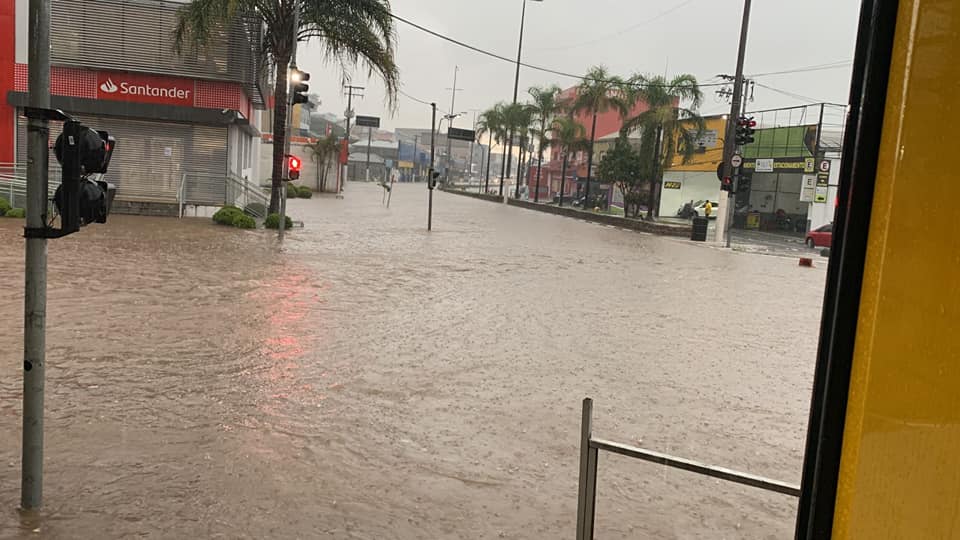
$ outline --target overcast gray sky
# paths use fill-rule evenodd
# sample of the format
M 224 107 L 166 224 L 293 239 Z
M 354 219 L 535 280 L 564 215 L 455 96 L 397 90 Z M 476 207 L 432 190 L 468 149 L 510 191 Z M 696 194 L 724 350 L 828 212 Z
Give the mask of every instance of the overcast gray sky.
M 584 73 L 590 66 L 602 63 L 617 74 L 646 73 L 693 73 L 703 83 L 715 82 L 716 74 L 734 72 L 743 0 L 545 0 L 541 2 L 528 1 L 523 50 L 523 62 L 571 73 Z M 755 102 L 748 107 L 755 110 L 802 104 L 804 100 L 846 103 L 859 7 L 857 0 L 760 0 L 753 2 L 745 71 L 747 75 L 842 63 L 839 68 L 757 77 L 759 83 L 803 97 L 793 97 L 758 86 Z M 454 66 L 459 66 L 456 112 L 487 108 L 499 101 L 512 99 L 515 65 L 461 48 L 398 21 L 398 60 L 404 92 L 449 110 Z M 392 10 L 399 16 L 443 34 L 509 58 L 516 56 L 522 0 L 392 0 Z M 429 108 L 401 96 L 393 115 L 385 108 L 383 84 L 362 69 L 353 74 L 353 84 L 366 86 L 365 97 L 353 106 L 358 114 L 382 116 L 382 127 L 429 127 Z M 311 91 L 321 95 L 321 110 L 342 115 L 347 105 L 341 89 L 342 74 L 337 66 L 324 65 L 312 44 L 301 45 L 300 66 L 312 73 Z M 520 99 L 531 85 L 556 84 L 564 88 L 575 85 L 577 80 L 521 67 Z M 717 114 L 730 108 L 716 101 L 710 86 L 701 113 Z M 465 128 L 471 123 L 472 119 L 455 124 Z

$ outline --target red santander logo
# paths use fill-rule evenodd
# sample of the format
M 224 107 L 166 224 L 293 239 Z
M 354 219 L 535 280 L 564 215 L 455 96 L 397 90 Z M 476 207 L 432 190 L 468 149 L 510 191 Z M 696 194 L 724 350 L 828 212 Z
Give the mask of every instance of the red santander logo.
M 97 85 L 97 95 L 99 99 L 132 102 L 166 104 L 171 105 L 194 106 L 195 86 L 194 81 L 189 79 L 118 72 L 98 72 Z

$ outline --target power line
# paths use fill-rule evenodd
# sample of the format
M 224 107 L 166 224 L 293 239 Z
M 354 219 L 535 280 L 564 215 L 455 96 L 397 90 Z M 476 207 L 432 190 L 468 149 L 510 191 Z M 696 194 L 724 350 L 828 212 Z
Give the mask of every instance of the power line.
M 768 90 L 799 100 L 806 101 L 811 104 L 816 104 L 826 102 L 824 100 L 820 100 L 772 87 L 758 82 L 757 85 Z
M 752 77 L 759 77 L 777 75 L 809 72 L 842 68 L 850 66 L 854 62 L 851 60 L 846 61 L 840 61 L 826 64 L 822 64 L 780 71 L 752 74 L 748 76 Z
M 623 34 L 656 21 L 688 5 L 697 0 L 687 0 L 662 12 L 647 20 L 640 22 L 608 35 L 576 44 L 558 47 L 544 48 L 537 48 L 533 50 L 549 51 L 567 50 L 600 42 Z
M 463 42 L 439 33 L 392 13 L 391 17 L 397 20 L 433 36 L 444 40 L 459 46 L 490 57 L 516 65 L 516 61 L 506 57 L 480 48 Z M 590 78 L 582 75 L 577 75 L 552 69 L 521 62 L 519 65 L 535 70 L 575 79 L 593 82 L 614 82 L 612 81 Z M 632 86 L 641 87 L 659 87 L 670 88 L 670 85 L 657 85 L 649 83 L 632 83 Z M 723 83 L 697 85 L 702 88 L 712 86 L 723 86 L 725 83 Z

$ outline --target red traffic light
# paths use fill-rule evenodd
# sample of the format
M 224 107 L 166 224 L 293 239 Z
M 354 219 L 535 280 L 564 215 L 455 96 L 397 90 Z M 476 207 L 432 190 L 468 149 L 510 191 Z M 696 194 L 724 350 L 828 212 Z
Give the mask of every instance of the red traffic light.
M 300 171 L 302 163 L 298 157 L 292 155 L 288 157 L 288 167 L 290 171 Z

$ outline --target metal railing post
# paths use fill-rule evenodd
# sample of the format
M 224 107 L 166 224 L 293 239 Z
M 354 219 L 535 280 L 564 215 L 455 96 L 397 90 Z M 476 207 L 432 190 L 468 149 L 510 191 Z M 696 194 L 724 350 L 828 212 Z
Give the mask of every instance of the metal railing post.
M 186 173 L 182 173 L 181 181 L 180 186 L 178 191 L 179 213 L 179 218 L 181 219 L 183 218 L 184 204 L 184 193 L 186 178 Z
M 591 398 L 584 398 L 582 407 L 579 489 L 578 493 L 577 540 L 592 540 L 594 525 L 598 450 L 591 447 L 592 427 L 592 409 L 593 403 Z

